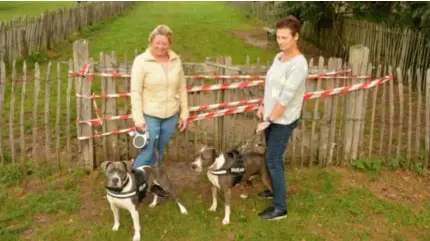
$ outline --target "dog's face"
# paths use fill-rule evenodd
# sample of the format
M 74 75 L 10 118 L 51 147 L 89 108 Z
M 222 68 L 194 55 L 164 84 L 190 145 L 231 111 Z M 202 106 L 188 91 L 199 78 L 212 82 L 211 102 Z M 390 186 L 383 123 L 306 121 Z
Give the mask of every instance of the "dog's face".
M 212 165 L 215 161 L 219 154 L 219 152 L 214 148 L 205 146 L 197 153 L 195 158 L 193 162 L 191 163 L 191 167 L 194 171 L 199 172 L 201 172 L 208 167 Z
M 127 179 L 127 174 L 131 172 L 132 168 L 132 162 L 134 161 L 118 161 L 116 162 L 106 161 L 102 163 L 101 164 L 101 168 L 105 173 L 107 178 L 107 182 L 106 186 L 111 189 L 115 189 L 120 190 L 122 189 Z

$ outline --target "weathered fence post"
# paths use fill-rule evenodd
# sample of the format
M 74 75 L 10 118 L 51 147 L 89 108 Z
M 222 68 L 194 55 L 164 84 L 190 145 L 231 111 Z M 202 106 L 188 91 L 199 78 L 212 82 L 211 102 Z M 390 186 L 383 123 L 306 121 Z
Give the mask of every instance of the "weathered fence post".
M 6 87 L 6 71 L 5 64 L 1 58 L 0 59 L 0 157 L 1 165 L 4 165 L 5 163 L 5 158 L 4 154 L 3 149 L 4 148 L 2 143 L 3 143 L 2 139 L 3 125 L 4 127 L 3 120 L 3 114 L 4 102 L 4 98 Z
M 361 107 L 363 104 L 363 91 L 356 92 L 352 92 L 348 93 L 346 103 L 345 115 L 347 120 L 345 124 L 344 135 L 344 146 L 343 148 L 344 158 L 350 161 L 357 159 L 358 155 L 359 145 L 359 138 L 361 131 L 362 126 L 361 123 L 363 116 L 363 112 Z M 367 75 L 367 70 L 369 54 L 369 49 L 362 45 L 354 45 L 356 46 L 351 46 L 349 54 L 349 65 L 351 69 L 353 75 Z M 352 79 L 351 84 L 355 84 L 360 83 L 361 79 Z
M 79 76 L 75 78 L 75 83 L 76 93 L 77 93 L 85 97 L 77 101 L 77 116 L 78 120 L 90 120 L 92 117 L 92 107 L 90 98 L 85 98 L 91 96 L 91 82 L 83 76 Z M 89 49 L 87 40 L 79 40 L 74 42 L 73 48 L 74 70 L 81 70 L 84 64 L 90 64 L 89 55 Z M 90 138 L 85 140 L 80 140 L 81 146 L 81 151 L 82 157 L 83 167 L 88 170 L 93 170 L 95 167 L 95 160 L 93 140 L 94 139 Z M 83 124 L 80 129 L 80 131 L 78 127 L 78 136 L 91 136 L 93 132 L 91 125 Z
M 424 172 L 427 172 L 428 164 L 430 160 L 430 69 L 427 70 L 426 79 L 426 93 L 425 91 L 426 99 L 426 106 L 425 123 L 426 128 L 425 133 L 425 151 L 426 155 L 423 166 Z

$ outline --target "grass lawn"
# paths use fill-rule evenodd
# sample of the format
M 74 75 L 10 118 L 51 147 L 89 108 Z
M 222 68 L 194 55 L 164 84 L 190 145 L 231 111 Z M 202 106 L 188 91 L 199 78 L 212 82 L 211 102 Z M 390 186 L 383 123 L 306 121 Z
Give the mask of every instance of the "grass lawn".
M 218 55 L 231 55 L 234 63 L 245 62 L 245 56 L 249 55 L 253 63 L 258 56 L 264 64 L 267 60 L 272 60 L 274 52 L 262 49 L 245 43 L 243 39 L 232 34 L 234 30 L 255 30 L 260 28 L 257 23 L 245 18 L 245 14 L 222 2 L 140 2 L 134 9 L 129 11 L 121 17 L 104 24 L 99 24 L 87 29 L 80 37 L 90 40 L 90 55 L 97 60 L 100 52 L 114 51 L 121 57 L 126 53 L 131 59 L 136 48 L 140 52 L 146 48 L 148 36 L 153 29 L 159 24 L 165 24 L 171 27 L 174 32 L 174 44 L 172 48 L 181 55 L 184 62 L 193 61 L 203 62 L 205 57 L 214 57 Z M 72 56 L 71 45 L 56 47 L 57 59 L 64 59 Z
M 153 196 L 146 198 L 140 209 L 140 221 L 142 228 L 142 240 L 327 240 L 430 240 L 430 194 L 428 187 L 430 180 L 419 177 L 407 172 L 390 172 L 370 173 L 341 169 L 289 170 L 287 175 L 289 216 L 282 221 L 266 222 L 259 219 L 257 213 L 266 207 L 270 201 L 260 199 L 255 195 L 262 188 L 258 181 L 247 200 L 241 200 L 236 189 L 233 193 L 232 213 L 230 225 L 222 227 L 221 222 L 224 214 L 223 195 L 219 195 L 219 209 L 214 213 L 207 211 L 211 201 L 210 189 L 205 177 L 191 174 L 189 170 L 184 172 L 191 180 L 186 183 L 178 183 L 180 196 L 189 211 L 189 215 L 182 215 L 174 202 L 170 198 L 165 199 L 154 209 L 147 207 Z M 2 183 L 0 198 L 2 205 L 0 209 L 0 240 L 86 240 L 102 241 L 115 240 L 132 240 L 132 221 L 126 210 L 120 210 L 121 224 L 118 232 L 112 232 L 113 218 L 103 190 L 104 175 L 98 172 L 87 175 L 80 171 L 51 174 L 44 169 L 33 170 L 32 177 L 18 178 L 23 171 L 17 166 L 11 166 L 1 171 Z M 174 163 L 168 163 L 169 168 L 176 168 Z
M 29 1 L 2 1 L 0 4 L 0 21 L 6 20 L 10 20 L 17 17 L 22 16 L 40 16 L 43 11 L 48 10 L 54 10 L 58 8 L 67 7 L 72 7 L 76 5 L 76 1 Z

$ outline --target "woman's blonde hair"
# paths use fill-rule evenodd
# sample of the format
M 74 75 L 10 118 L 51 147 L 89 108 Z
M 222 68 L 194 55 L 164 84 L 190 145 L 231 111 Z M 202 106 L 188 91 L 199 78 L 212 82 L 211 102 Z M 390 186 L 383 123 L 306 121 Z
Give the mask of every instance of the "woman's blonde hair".
M 149 44 L 152 42 L 156 35 L 161 35 L 167 37 L 170 43 L 172 43 L 173 31 L 166 25 L 158 25 L 150 34 L 148 40 Z

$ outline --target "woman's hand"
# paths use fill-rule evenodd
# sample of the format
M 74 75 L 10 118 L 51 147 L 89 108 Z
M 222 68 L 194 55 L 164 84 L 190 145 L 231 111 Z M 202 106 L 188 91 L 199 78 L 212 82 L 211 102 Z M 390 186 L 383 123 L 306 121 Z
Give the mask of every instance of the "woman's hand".
M 182 118 L 179 118 L 178 123 L 178 127 L 181 133 L 182 132 L 186 129 L 187 124 L 187 120 L 183 120 Z
M 140 124 L 136 124 L 135 126 L 137 130 L 143 132 L 147 130 L 147 126 L 146 123 L 142 123 Z
M 260 120 L 261 119 L 263 118 L 264 108 L 262 105 L 260 105 L 257 112 L 257 116 Z
M 270 124 L 270 122 L 268 121 L 264 121 L 266 122 L 262 122 L 257 125 L 257 131 L 256 129 L 257 134 L 261 134 Z

